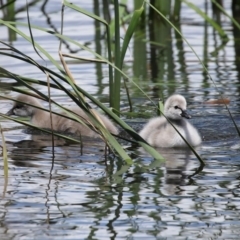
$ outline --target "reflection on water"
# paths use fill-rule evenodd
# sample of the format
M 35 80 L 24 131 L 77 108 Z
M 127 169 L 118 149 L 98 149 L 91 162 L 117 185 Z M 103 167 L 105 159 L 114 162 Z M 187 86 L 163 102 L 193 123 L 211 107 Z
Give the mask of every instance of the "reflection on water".
M 196 158 L 194 154 L 189 149 L 183 148 L 176 148 L 172 149 L 164 148 L 159 148 L 158 151 L 165 160 L 165 163 L 161 165 L 164 167 L 163 175 L 161 178 L 162 182 L 162 186 L 161 188 L 162 194 L 167 196 L 170 195 L 181 195 L 181 192 L 179 192 L 179 186 L 184 185 L 189 182 L 189 178 L 193 176 L 198 169 L 199 163 Z M 149 155 L 141 148 L 140 151 L 143 158 L 147 156 L 151 159 Z
M 167 161 L 163 164 L 151 158 L 140 148 L 131 150 L 136 157 L 135 162 L 123 175 L 113 175 L 121 168 L 121 160 L 111 155 L 105 156 L 104 144 L 96 140 L 84 142 L 82 152 L 79 145 L 67 143 L 63 140 L 55 139 L 54 157 L 52 153 L 51 136 L 47 135 L 29 135 L 22 131 L 18 131 L 19 140 L 8 141 L 9 171 L 9 182 L 5 196 L 0 205 L 1 209 L 1 231 L 0 235 L 9 238 L 18 239 L 23 236 L 29 239 L 39 236 L 43 239 L 58 239 L 64 236 L 75 236 L 87 239 L 96 238 L 100 239 L 126 237 L 130 238 L 147 237 L 160 238 L 173 237 L 179 239 L 192 236 L 192 238 L 203 237 L 238 235 L 239 222 L 239 186 L 240 162 L 238 148 L 233 147 L 235 141 L 228 141 L 217 146 L 206 141 L 196 150 L 204 159 L 207 165 L 197 174 L 200 164 L 194 155 L 188 149 L 157 149 Z M 14 139 L 14 132 L 8 131 L 6 139 Z M 1 171 L 1 183 L 5 182 Z M 3 192 L 2 184 L 0 191 Z
M 54 158 L 55 154 L 62 153 L 64 162 L 64 159 L 77 158 L 81 159 L 89 155 L 95 156 L 94 155 L 98 154 L 99 156 L 101 151 L 104 156 L 106 146 L 104 142 L 99 139 L 97 140 L 88 138 L 82 139 L 82 142 L 78 144 L 74 144 L 69 140 L 62 139 L 56 136 L 52 139 L 52 135 L 42 133 L 35 134 L 31 134 L 26 139 L 13 143 L 13 148 L 9 157 L 13 160 L 15 165 L 28 167 L 33 165 L 33 160 L 37 163 L 39 159 L 43 158 L 50 159 L 49 158 Z M 49 152 L 48 155 L 44 154 L 46 148 Z M 26 155 L 29 157 L 26 159 Z

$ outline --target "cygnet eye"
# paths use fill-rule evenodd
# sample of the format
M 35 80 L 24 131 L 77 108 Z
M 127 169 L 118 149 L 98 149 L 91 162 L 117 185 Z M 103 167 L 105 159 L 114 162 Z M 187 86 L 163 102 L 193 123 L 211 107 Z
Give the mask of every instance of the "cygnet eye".
M 20 105 L 16 105 L 15 108 L 18 109 L 22 108 L 24 106 Z
M 175 109 L 178 109 L 178 106 L 174 106 Z

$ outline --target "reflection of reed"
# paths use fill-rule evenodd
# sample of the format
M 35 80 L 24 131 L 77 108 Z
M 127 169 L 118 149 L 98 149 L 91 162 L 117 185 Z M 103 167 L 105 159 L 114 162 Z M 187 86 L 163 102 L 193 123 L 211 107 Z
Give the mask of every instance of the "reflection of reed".
M 88 237 L 97 235 L 101 225 L 105 224 L 108 232 L 115 236 L 116 232 L 116 223 L 123 220 L 130 221 L 136 228 L 140 227 L 139 223 L 135 216 L 142 213 L 144 210 L 141 206 L 149 203 L 149 213 L 148 217 L 153 219 L 153 221 L 158 221 L 159 215 L 155 214 L 150 210 L 157 208 L 161 209 L 162 205 L 160 200 L 162 196 L 179 195 L 183 194 L 179 187 L 187 184 L 189 172 L 197 166 L 199 161 L 193 161 L 189 160 L 194 156 L 188 149 L 159 149 L 159 151 L 166 160 L 165 164 L 158 165 L 159 161 L 154 162 L 149 165 L 145 164 L 146 167 L 139 166 L 141 163 L 129 167 L 126 171 L 118 175 L 113 174 L 121 169 L 121 164 L 118 163 L 118 159 L 114 159 L 115 169 L 113 164 L 110 160 L 109 168 L 106 172 L 106 176 L 99 178 L 94 181 L 98 191 L 89 190 L 84 193 L 88 200 L 89 201 L 81 205 L 94 215 L 95 220 Z M 142 149 L 140 149 L 137 155 L 141 155 L 142 159 L 152 158 Z
M 50 135 L 37 135 L 33 134 L 35 135 L 31 135 L 31 140 L 23 140 L 16 143 L 13 145 L 19 147 L 19 149 L 23 148 L 29 149 L 30 153 L 33 148 L 35 149 L 39 149 L 44 147 L 48 147 L 52 146 L 52 136 Z M 55 146 L 61 146 L 67 143 L 66 142 L 64 139 L 57 138 L 59 137 L 54 137 L 54 142 Z
M 41 10 L 43 14 L 46 18 L 48 25 L 53 29 L 55 33 L 61 33 L 57 30 L 59 29 L 53 24 L 49 15 L 46 11 L 46 9 L 45 9 L 48 2 L 48 0 L 45 0 L 42 5 L 41 8 Z M 63 39 L 62 38 L 62 42 L 69 51 L 71 53 L 76 53 L 82 50 L 78 49 L 74 49 L 76 50 L 71 49 L 71 48 L 70 44 L 66 43 L 68 42 L 66 41 Z
M 188 176 L 191 176 L 193 172 L 191 170 L 195 170 L 197 167 L 198 162 L 190 161 L 190 159 L 194 159 L 195 158 L 191 151 L 187 148 L 170 148 L 172 149 L 165 148 L 161 149 L 159 148 L 158 150 L 160 154 L 164 157 L 166 163 L 161 166 L 164 168 L 160 185 L 161 193 L 162 194 L 166 195 L 170 195 L 179 194 L 179 190 L 177 186 L 186 185 L 186 179 L 188 179 Z M 141 156 L 142 157 L 148 156 L 146 152 L 142 151 L 144 150 L 140 148 Z M 189 171 L 191 171 L 191 174 L 188 174 Z
M 30 139 L 27 139 L 16 142 L 13 145 L 14 147 L 8 156 L 13 160 L 14 165 L 18 166 L 27 167 L 40 167 L 39 162 L 44 159 L 50 163 L 52 158 L 52 151 L 47 149 L 52 147 L 52 135 L 36 134 L 32 134 Z M 63 139 L 54 136 L 54 148 L 55 152 L 58 156 L 58 160 L 67 161 L 71 159 L 75 159 L 78 162 L 84 159 L 84 155 L 93 155 L 97 154 L 100 155 L 104 155 L 105 145 L 102 141 L 98 141 L 88 138 L 83 139 L 82 144 L 77 145 Z M 46 157 L 45 151 L 49 152 Z M 95 161 L 98 161 L 95 156 Z

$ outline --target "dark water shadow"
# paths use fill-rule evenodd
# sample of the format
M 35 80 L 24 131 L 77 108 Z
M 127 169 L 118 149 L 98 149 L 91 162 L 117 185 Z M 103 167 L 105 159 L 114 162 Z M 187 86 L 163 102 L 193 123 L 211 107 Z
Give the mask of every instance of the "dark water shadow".
M 14 142 L 7 142 L 12 145 L 11 151 L 9 151 L 9 158 L 13 160 L 13 164 L 17 166 L 26 167 L 41 167 L 41 161 L 46 161 L 50 163 L 55 154 L 57 162 L 64 162 L 73 161 L 77 163 L 87 161 L 103 161 L 105 154 L 105 150 L 106 144 L 100 139 L 94 139 L 86 137 L 82 138 L 82 142 L 78 144 L 72 141 L 63 139 L 58 137 L 54 137 L 54 143 L 52 140 L 52 135 L 39 132 L 40 131 L 33 131 L 28 129 L 24 129 L 25 135 L 23 132 L 25 139 Z M 30 131 L 33 134 L 25 134 Z

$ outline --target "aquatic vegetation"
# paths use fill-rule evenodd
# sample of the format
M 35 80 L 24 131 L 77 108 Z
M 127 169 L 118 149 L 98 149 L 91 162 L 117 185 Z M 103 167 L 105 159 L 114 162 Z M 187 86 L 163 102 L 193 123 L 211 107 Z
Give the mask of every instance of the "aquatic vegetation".
M 51 99 L 51 89 L 58 89 L 72 99 L 72 101 L 82 109 L 91 121 L 94 121 L 102 135 L 107 145 L 116 152 L 129 164 L 133 163 L 130 157 L 117 140 L 99 123 L 97 118 L 93 115 L 86 101 L 90 101 L 105 112 L 107 116 L 127 132 L 132 139 L 139 144 L 155 158 L 162 161 L 161 155 L 150 146 L 127 124 L 119 117 L 120 113 L 120 106 L 121 80 L 123 77 L 127 92 L 127 82 L 131 82 L 144 95 L 146 95 L 139 85 L 128 76 L 124 70 L 124 61 L 127 50 L 131 41 L 136 40 L 135 38 L 139 32 L 146 37 L 141 43 L 150 45 L 151 46 L 155 45 L 164 50 L 164 57 L 166 61 L 158 66 L 161 73 L 165 71 L 163 65 L 168 63 L 168 67 L 173 66 L 172 60 L 171 47 L 167 47 L 167 40 L 171 35 L 170 31 L 173 29 L 177 34 L 176 38 L 178 42 L 186 41 L 193 53 L 195 53 L 193 48 L 184 37 L 179 28 L 179 18 L 181 4 L 185 3 L 188 7 L 193 9 L 215 29 L 223 41 L 220 49 L 224 47 L 228 39 L 227 35 L 217 22 L 195 6 L 187 1 L 175 1 L 175 5 L 162 1 L 158 1 L 153 5 L 147 1 L 143 1 L 137 4 L 135 9 L 132 13 L 128 13 L 122 9 L 118 1 L 114 1 L 114 18 L 107 20 L 97 14 L 89 12 L 82 8 L 64 0 L 62 7 L 61 33 L 33 25 L 28 15 L 28 23 L 15 22 L 8 21 L 4 18 L 0 20 L 0 23 L 6 26 L 11 32 L 22 37 L 31 44 L 38 55 L 47 59 L 57 70 L 52 70 L 51 68 L 39 63 L 27 55 L 6 42 L 0 41 L 5 47 L 5 49 L 1 49 L 0 54 L 17 59 L 26 63 L 33 65 L 46 75 L 46 82 L 31 78 L 27 78 L 8 71 L 5 69 L 1 68 L 2 76 L 6 78 L 11 78 L 16 80 L 25 90 L 10 85 L 10 90 L 22 93 L 29 94 L 28 90 L 34 92 L 49 103 L 49 112 L 52 113 L 51 104 L 54 104 L 63 110 L 63 107 Z M 109 103 L 114 111 L 109 110 L 106 106 L 85 91 L 82 87 L 77 85 L 73 76 L 65 60 L 65 57 L 82 60 L 80 56 L 64 53 L 62 49 L 63 42 L 67 42 L 92 54 L 96 58 L 84 60 L 108 64 L 109 74 Z M 103 25 L 105 30 L 104 39 L 105 39 L 107 52 L 105 54 L 101 54 L 86 45 L 78 42 L 63 34 L 64 24 L 64 10 L 66 7 L 95 20 L 98 24 L 99 29 Z M 40 46 L 35 40 L 32 30 L 38 30 L 47 35 L 48 34 L 56 36 L 59 40 L 59 57 L 61 64 L 45 49 Z M 146 27 L 147 21 L 151 22 L 149 28 L 155 31 L 155 37 L 147 39 Z M 37 90 L 36 85 L 41 85 L 49 88 L 48 96 Z M 125 34 L 121 43 L 122 34 L 120 34 L 120 29 L 126 25 Z M 24 27 L 29 29 L 29 35 L 28 35 L 16 26 Z M 143 20 L 147 13 L 146 8 L 150 12 L 146 22 Z M 135 70 L 138 71 L 139 66 L 143 66 L 141 62 L 135 66 Z M 197 57 L 207 73 L 207 69 L 198 56 Z M 139 61 L 146 57 L 145 51 L 144 56 L 138 57 Z M 161 29 L 161 34 L 156 34 L 156 29 Z M 199 160 L 203 161 L 193 149 L 192 149 Z M 14 122 L 19 120 L 11 118 Z M 161 113 L 161 108 L 156 107 Z M 129 103 L 131 102 L 129 93 Z M 70 116 L 72 112 L 67 112 Z M 146 65 L 142 67 L 147 69 Z M 152 100 L 148 98 L 153 104 Z

